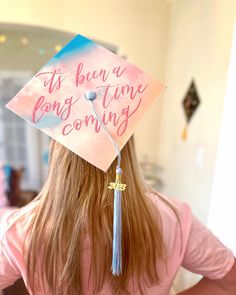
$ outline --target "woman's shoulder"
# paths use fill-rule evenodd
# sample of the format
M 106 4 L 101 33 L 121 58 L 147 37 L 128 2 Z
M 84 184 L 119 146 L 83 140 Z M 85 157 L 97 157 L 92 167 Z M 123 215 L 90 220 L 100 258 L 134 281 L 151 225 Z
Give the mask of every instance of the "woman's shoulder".
M 0 214 L 1 216 L 0 221 L 0 244 L 2 244 L 6 247 L 10 249 L 12 247 L 21 247 L 25 239 L 29 226 L 30 222 L 34 215 L 35 210 L 37 207 L 39 202 L 40 201 L 36 200 L 31 202 L 25 206 L 21 208 L 15 208 L 17 207 L 11 208 L 11 207 L 3 209 L 4 210 L 0 209 Z M 2 214 L 1 214 L 1 210 L 2 210 Z
M 167 248 L 170 252 L 169 255 L 174 256 L 178 253 L 179 258 L 183 257 L 184 253 L 191 231 L 192 224 L 193 218 L 192 212 L 189 205 L 176 199 L 159 192 L 149 192 L 147 195 L 151 200 L 157 210 L 158 215 L 160 218 L 160 223 L 162 230 L 164 240 Z
M 28 240 L 27 236 L 30 220 L 32 219 L 34 210 L 37 206 L 37 202 L 33 201 L 26 206 L 19 208 L 1 208 L 0 211 L 0 289 L 7 287 L 14 283 L 18 278 L 22 277 L 26 281 L 27 278 L 26 273 L 27 266 L 26 265 L 26 260 L 24 254 L 24 247 Z
M 192 216 L 192 212 L 190 206 L 186 203 L 182 202 L 179 200 L 175 198 L 166 195 L 166 194 L 155 191 L 150 191 L 147 193 L 147 197 L 152 200 L 152 202 L 157 209 L 162 219 L 167 222 L 184 224 L 189 223 L 191 224 Z

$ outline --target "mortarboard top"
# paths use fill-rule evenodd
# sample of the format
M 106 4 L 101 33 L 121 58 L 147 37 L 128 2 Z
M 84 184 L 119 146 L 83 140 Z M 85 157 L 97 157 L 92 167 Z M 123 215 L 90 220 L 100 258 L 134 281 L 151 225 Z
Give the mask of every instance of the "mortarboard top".
M 165 87 L 163 83 L 157 81 L 137 67 L 92 41 L 80 35 L 78 35 L 63 48 L 45 65 L 39 71 L 19 92 L 6 106 L 9 109 L 57 141 L 95 166 L 105 171 L 107 170 L 117 155 L 116 151 L 103 127 L 99 121 L 85 96 L 93 101 L 94 92 L 96 96 L 93 104 L 103 124 L 121 150 L 154 101 L 160 94 Z

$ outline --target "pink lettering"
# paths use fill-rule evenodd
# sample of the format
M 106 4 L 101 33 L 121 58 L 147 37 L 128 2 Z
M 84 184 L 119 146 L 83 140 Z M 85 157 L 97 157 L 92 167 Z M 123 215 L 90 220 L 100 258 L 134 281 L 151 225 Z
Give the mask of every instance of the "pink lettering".
M 114 67 L 112 73 L 116 75 L 117 79 L 118 78 L 122 75 L 123 75 L 124 71 L 125 73 L 126 68 L 125 67 L 122 71 L 120 66 L 116 66 L 118 67 Z
M 39 97 L 39 98 L 34 107 L 32 114 L 32 122 L 35 123 L 36 123 L 42 118 L 43 114 L 40 114 L 42 115 L 38 118 L 36 118 L 36 115 L 38 110 L 41 106 L 43 102 L 45 97 L 43 96 Z
M 63 75 L 60 71 L 62 70 L 58 69 L 55 69 L 54 71 L 50 72 L 42 72 L 37 74 L 36 77 L 38 77 L 42 75 L 46 75 L 46 77 L 43 85 L 46 87 L 48 86 L 48 92 L 51 93 L 56 89 L 59 90 L 61 87 L 62 83 L 65 79 L 67 77 L 63 77 Z M 49 80 L 48 78 L 47 76 L 49 76 Z
M 102 120 L 103 124 L 106 125 L 112 124 L 112 126 L 117 127 L 117 134 L 118 136 L 122 136 L 125 132 L 127 129 L 129 120 L 132 115 L 137 112 L 141 104 L 142 100 L 140 97 L 137 106 L 132 111 L 130 105 L 122 109 L 121 113 L 119 115 L 115 113 L 110 111 L 108 114 L 105 112 L 103 113 Z M 85 115 L 84 119 L 76 119 L 72 124 L 70 123 L 63 126 L 62 133 L 65 137 L 73 131 L 78 131 L 82 129 L 82 127 L 87 127 L 91 128 L 91 124 L 94 128 L 94 132 L 98 133 L 102 127 L 100 123 L 97 119 L 97 118 L 92 115 Z
M 83 81 L 88 81 L 95 80 L 99 78 L 104 82 L 108 79 L 110 72 L 104 69 L 97 70 L 91 71 L 93 72 L 88 72 L 84 74 L 82 73 L 83 69 L 83 63 L 79 63 L 77 68 L 76 73 L 75 79 L 76 87 L 77 87 L 85 82 Z
M 128 122 L 130 117 L 138 110 L 141 104 L 141 99 L 140 97 L 138 104 L 135 109 L 131 112 L 130 111 L 130 106 L 128 106 L 122 110 L 122 114 L 125 115 L 125 119 L 124 120 L 120 125 L 117 130 L 117 134 L 118 136 L 122 136 L 125 132 L 128 126 Z
M 137 96 L 137 95 L 141 94 L 147 89 L 148 85 L 147 83 L 144 87 L 142 84 L 139 84 L 136 89 L 134 86 L 132 86 L 128 85 L 128 84 L 120 86 L 120 85 L 115 86 L 115 85 L 108 84 L 104 86 L 98 86 L 95 88 L 102 88 L 104 89 L 103 96 L 103 107 L 106 108 L 110 105 L 113 100 L 117 100 L 122 97 L 126 97 L 126 95 L 129 99 L 134 100 Z
M 44 102 L 45 98 L 45 96 L 40 96 L 33 109 L 32 116 L 32 122 L 37 123 L 41 120 L 46 113 L 51 112 L 55 112 L 57 116 L 61 118 L 64 121 L 68 119 L 70 115 L 72 106 L 73 105 L 80 99 L 78 98 L 74 100 L 72 96 L 64 100 L 64 103 L 59 102 L 55 100 L 54 102 Z

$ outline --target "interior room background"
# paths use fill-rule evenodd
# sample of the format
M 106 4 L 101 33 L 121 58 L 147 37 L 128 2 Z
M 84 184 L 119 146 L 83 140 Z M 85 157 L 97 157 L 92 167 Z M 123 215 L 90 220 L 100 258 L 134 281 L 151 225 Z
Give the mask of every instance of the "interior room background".
M 1 1 L 0 28 L 0 161 L 4 164 L 10 164 L 17 169 L 24 168 L 21 183 L 21 191 L 39 191 L 47 175 L 47 155 L 50 139 L 9 112 L 3 107 L 43 64 L 50 58 L 77 33 L 87 36 L 135 64 L 165 83 L 168 87 L 155 104 L 135 133 L 137 154 L 146 179 L 161 192 L 189 203 L 194 213 L 203 223 L 207 225 L 236 253 L 236 237 L 232 235 L 233 225 L 236 221 L 235 207 L 234 169 L 236 162 L 235 128 L 236 124 L 233 112 L 236 97 L 234 87 L 236 60 L 235 36 L 236 1 L 210 0 L 153 0 L 89 1 L 79 0 L 56 1 L 12 0 L 10 6 L 9 1 Z M 183 104 L 191 85 L 193 80 L 200 103 L 187 125 Z M 176 283 L 177 288 L 184 287 L 196 279 L 193 275 L 184 272 L 179 274 Z M 187 126 L 186 139 L 183 138 L 183 130 Z

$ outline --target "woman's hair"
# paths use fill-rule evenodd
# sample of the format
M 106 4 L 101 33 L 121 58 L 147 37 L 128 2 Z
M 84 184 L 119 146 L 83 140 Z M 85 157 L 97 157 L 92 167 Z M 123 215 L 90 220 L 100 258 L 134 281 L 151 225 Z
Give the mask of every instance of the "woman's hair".
M 89 267 L 89 277 L 93 282 L 93 293 L 98 293 L 107 281 L 113 294 L 127 293 L 128 284 L 131 277 L 137 282 L 140 293 L 144 292 L 144 282 L 148 285 L 158 284 L 160 280 L 157 270 L 157 263 L 165 259 L 165 249 L 162 232 L 160 216 L 158 210 L 152 203 L 151 199 L 147 197 L 148 190 L 140 173 L 135 151 L 133 138 L 131 138 L 122 149 L 122 182 L 128 185 L 122 196 L 122 274 L 114 277 L 111 273 L 112 245 L 113 217 L 113 197 L 114 191 L 108 189 L 109 182 L 115 181 L 116 159 L 105 173 L 86 161 L 57 142 L 52 140 L 49 158 L 49 172 L 48 177 L 37 199 L 39 202 L 30 226 L 30 239 L 27 248 L 27 265 L 29 286 L 34 293 L 35 283 L 35 276 L 40 281 L 36 281 L 43 286 L 45 281 L 51 295 L 67 294 L 71 295 L 83 294 L 82 285 L 82 275 L 87 263 Z M 89 261 L 84 263 L 81 256 L 88 250 L 91 255 Z

